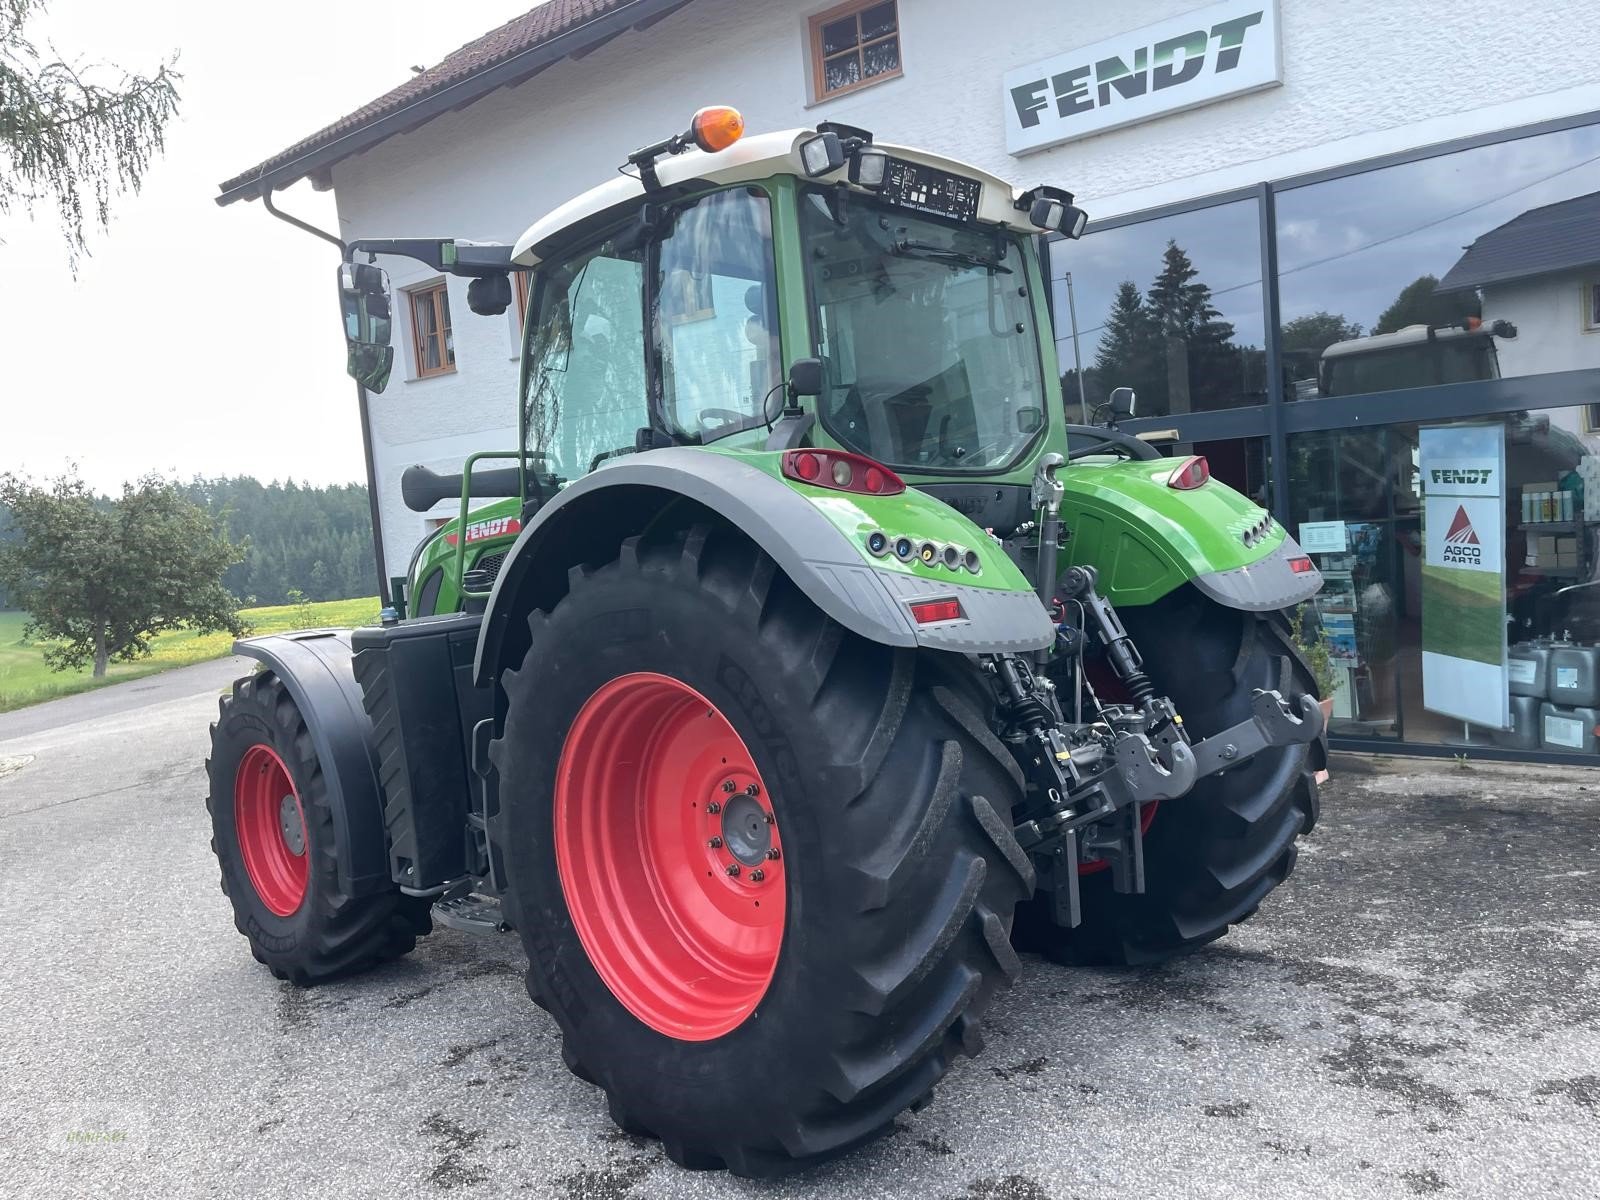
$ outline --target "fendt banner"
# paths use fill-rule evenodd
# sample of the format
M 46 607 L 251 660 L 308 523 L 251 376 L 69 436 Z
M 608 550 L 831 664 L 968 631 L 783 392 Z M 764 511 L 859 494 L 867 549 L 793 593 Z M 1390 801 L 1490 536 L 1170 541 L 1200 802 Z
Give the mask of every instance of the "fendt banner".
M 1506 515 L 1504 429 L 1503 424 L 1424 428 L 1419 431 L 1420 466 L 1424 493 L 1424 554 L 1421 592 L 1423 701 L 1428 710 L 1499 730 L 1509 727 L 1504 541 Z
M 1282 83 L 1277 0 L 1226 0 L 1216 4 L 1008 71 L 1004 78 L 1004 104 L 1007 151 L 1016 155 Z

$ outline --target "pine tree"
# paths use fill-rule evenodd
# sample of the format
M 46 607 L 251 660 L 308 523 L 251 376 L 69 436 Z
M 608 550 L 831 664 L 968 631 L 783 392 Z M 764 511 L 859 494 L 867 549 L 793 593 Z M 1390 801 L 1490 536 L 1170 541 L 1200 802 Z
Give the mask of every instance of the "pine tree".
M 1234 328 L 1213 305 L 1210 286 L 1198 281 L 1199 271 L 1175 240 L 1169 240 L 1163 255 L 1163 267 L 1147 294 L 1147 306 L 1155 332 L 1152 355 L 1165 382 L 1166 411 L 1175 413 L 1224 407 L 1237 402 L 1241 372 L 1236 349 L 1232 344 Z

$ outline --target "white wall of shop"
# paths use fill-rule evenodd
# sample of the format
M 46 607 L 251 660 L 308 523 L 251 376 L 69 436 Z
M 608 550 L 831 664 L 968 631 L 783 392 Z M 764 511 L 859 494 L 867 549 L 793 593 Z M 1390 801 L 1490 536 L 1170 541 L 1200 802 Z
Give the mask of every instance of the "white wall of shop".
M 1445 5 L 1414 0 L 1281 0 L 1283 85 L 1016 158 L 1005 152 L 1002 79 L 1006 71 L 1197 8 L 1194 0 L 1125 0 L 1115 6 L 1078 0 L 1015 8 L 979 6 L 968 0 L 899 0 L 904 76 L 818 105 L 810 104 L 806 17 L 832 4 L 768 0 L 697 0 L 646 30 L 627 33 L 579 60 L 569 61 L 336 165 L 333 174 L 343 237 L 445 235 L 507 241 L 568 196 L 610 178 L 628 151 L 674 131 L 703 103 L 734 103 L 755 132 L 839 120 L 866 126 L 884 140 L 934 148 L 1021 183 L 1056 182 L 1074 189 L 1093 215 L 1106 216 L 1435 142 L 1600 108 L 1600 85 L 1572 83 L 1594 78 L 1591 45 L 1575 33 L 1571 0 L 1531 0 L 1515 5 Z M 451 280 L 457 372 L 412 380 L 409 325 L 400 307 L 395 380 L 372 403 L 372 429 L 390 574 L 402 571 L 425 521 L 399 504 L 398 473 L 414 461 L 453 471 L 467 452 L 514 445 L 516 338 L 509 318 L 476 318 L 467 310 L 464 281 Z M 427 271 L 411 262 L 386 263 L 398 288 L 427 281 Z
M 1496 340 L 1502 376 L 1510 376 L 1600 367 L 1600 330 L 1587 323 L 1589 290 L 1600 278 L 1600 273 L 1585 270 L 1485 286 L 1482 290 L 1483 315 L 1487 323 L 1504 318 L 1517 326 L 1517 338 Z

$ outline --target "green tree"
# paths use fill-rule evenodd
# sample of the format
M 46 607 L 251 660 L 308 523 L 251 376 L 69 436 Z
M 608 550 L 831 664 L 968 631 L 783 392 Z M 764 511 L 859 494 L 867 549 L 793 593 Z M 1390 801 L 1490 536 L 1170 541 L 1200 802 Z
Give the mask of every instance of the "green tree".
M 1461 324 L 1467 317 L 1481 316 L 1481 306 L 1474 291 L 1437 293 L 1438 280 L 1433 274 L 1424 274 L 1403 288 L 1395 300 L 1380 316 L 1372 330 L 1373 334 L 1391 333 L 1410 325 L 1448 326 Z
M 214 533 L 208 513 L 185 498 L 175 485 L 153 475 L 124 486 L 120 499 L 97 498 L 77 476 L 69 473 L 43 486 L 10 474 L 0 477 L 0 505 L 7 507 L 18 538 L 0 546 L 0 584 L 30 616 L 24 636 L 41 635 L 52 642 L 43 655 L 53 670 L 77 669 L 92 662 L 94 678 L 103 677 L 110 660 L 132 661 L 149 653 L 151 636 L 167 629 L 191 628 L 203 633 L 225 630 L 241 636 L 246 630 L 234 600 L 220 582 L 223 572 L 240 559 L 240 549 Z
M 1342 315 L 1319 311 L 1284 322 L 1281 328 L 1281 347 L 1285 354 L 1306 354 L 1316 358 L 1329 346 L 1337 342 L 1362 337 L 1363 329 L 1359 323 L 1349 322 Z
M 111 85 L 96 80 L 100 70 L 42 55 L 24 31 L 27 21 L 45 10 L 44 0 L 0 0 L 0 215 L 19 207 L 30 215 L 49 197 L 58 212 L 73 261 L 86 248 L 84 229 L 86 209 L 102 229 L 109 223 L 111 199 L 122 191 L 138 192 L 148 166 L 164 147 L 164 129 L 178 108 L 177 75 L 172 62 L 162 63 L 151 77 L 124 73 Z
M 1146 303 L 1155 333 L 1151 356 L 1164 383 L 1169 412 L 1177 413 L 1223 407 L 1232 402 L 1242 373 L 1232 341 L 1234 328 L 1213 305 L 1210 286 L 1198 280 L 1198 272 L 1186 252 L 1170 238 L 1163 254 L 1162 270 L 1147 293 Z

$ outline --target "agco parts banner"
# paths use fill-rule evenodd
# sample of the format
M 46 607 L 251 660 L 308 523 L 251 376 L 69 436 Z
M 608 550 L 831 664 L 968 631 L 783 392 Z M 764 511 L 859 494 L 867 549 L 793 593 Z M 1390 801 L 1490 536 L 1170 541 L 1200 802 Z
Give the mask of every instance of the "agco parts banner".
M 1496 424 L 1424 428 L 1419 431 L 1420 468 L 1424 493 L 1424 552 L 1421 593 L 1423 701 L 1428 710 L 1499 730 L 1510 726 L 1505 612 L 1504 533 L 1506 520 L 1504 426 Z

